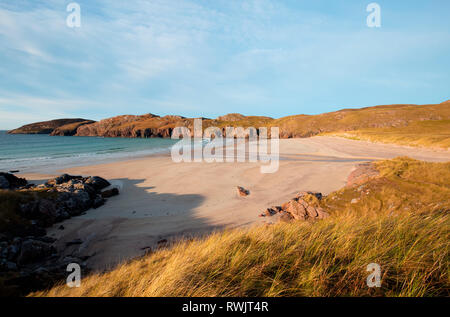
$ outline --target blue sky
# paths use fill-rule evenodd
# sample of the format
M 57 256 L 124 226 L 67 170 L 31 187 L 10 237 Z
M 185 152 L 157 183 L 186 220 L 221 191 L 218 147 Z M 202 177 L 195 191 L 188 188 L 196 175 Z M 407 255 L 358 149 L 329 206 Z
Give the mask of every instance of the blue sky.
M 10 129 L 29 122 L 66 117 L 82 117 L 96 120 L 121 114 L 176 114 L 193 117 L 215 117 L 231 112 L 278 117 L 294 114 L 314 114 L 346 108 L 398 103 L 439 103 L 450 98 L 450 0 L 381 0 L 375 1 L 381 6 L 382 28 L 368 28 L 366 6 L 373 1 L 349 0 L 342 1 L 304 0 L 177 0 L 77 1 L 81 7 L 81 27 L 72 29 L 66 26 L 66 6 L 73 1 L 52 0 L 40 1 L 0 0 L 0 129 Z

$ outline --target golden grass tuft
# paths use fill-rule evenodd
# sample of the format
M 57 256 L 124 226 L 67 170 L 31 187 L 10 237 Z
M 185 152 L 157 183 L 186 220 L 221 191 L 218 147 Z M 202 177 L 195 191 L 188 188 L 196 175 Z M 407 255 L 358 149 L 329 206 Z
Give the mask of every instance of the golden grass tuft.
M 375 163 L 377 168 L 380 172 L 380 176 L 361 185 L 353 187 L 346 187 L 330 194 L 321 203 L 322 207 L 333 212 L 338 212 L 344 210 L 357 214 L 378 213 L 385 213 L 396 215 L 406 212 L 415 214 L 430 213 L 447 213 L 450 209 L 450 162 L 444 163 L 434 163 L 419 161 L 404 157 L 382 161 Z
M 62 283 L 49 290 L 30 294 L 30 296 L 244 296 L 450 296 L 448 247 L 450 222 L 449 215 L 450 163 L 428 163 L 402 158 L 376 163 L 381 175 L 362 185 L 346 188 L 331 194 L 319 203 L 331 212 L 330 218 L 316 222 L 297 222 L 230 230 L 214 233 L 205 238 L 179 242 L 171 247 L 121 265 L 110 272 L 83 277 L 80 288 L 69 288 Z M 382 270 L 382 288 L 370 288 L 366 285 L 367 267 L 369 263 L 378 263 Z M 354 198 L 359 198 L 358 203 L 351 203 Z
M 393 143 L 403 145 L 418 147 L 429 147 L 448 150 L 450 147 L 450 120 L 441 120 L 437 121 L 422 121 L 410 123 L 408 126 L 402 127 L 381 128 L 363 129 L 354 131 L 338 132 L 329 133 L 329 134 L 357 140 L 386 143 Z

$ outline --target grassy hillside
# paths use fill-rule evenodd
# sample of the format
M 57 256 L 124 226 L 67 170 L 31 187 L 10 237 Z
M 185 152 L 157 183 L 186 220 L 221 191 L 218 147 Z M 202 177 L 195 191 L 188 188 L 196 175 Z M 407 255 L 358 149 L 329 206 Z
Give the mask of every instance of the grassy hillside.
M 51 133 L 52 136 L 72 136 L 76 134 L 77 130 L 80 126 L 94 123 L 96 122 L 91 120 L 87 120 L 85 121 L 77 122 L 68 124 L 55 128 Z
M 438 121 L 427 121 L 411 122 L 408 126 L 395 128 L 363 129 L 354 131 L 329 133 L 332 135 L 354 139 L 374 142 L 393 143 L 403 145 L 425 147 L 431 147 L 445 149 L 450 149 L 450 120 L 440 120 Z
M 316 222 L 295 222 L 215 233 L 206 238 L 180 242 L 176 245 L 122 265 L 108 273 L 96 274 L 83 278 L 80 288 L 69 288 L 62 284 L 47 291 L 31 294 L 33 296 L 446 296 L 450 296 L 448 243 L 450 236 L 450 163 L 427 163 L 404 158 L 376 163 L 381 175 L 361 185 L 345 188 L 331 194 L 321 201 L 322 207 L 332 214 L 329 218 Z M 371 263 L 379 263 L 382 271 L 382 288 L 368 288 L 366 284 L 366 266 Z
M 315 135 L 326 132 L 340 132 L 351 131 L 369 128 L 393 128 L 395 129 L 407 126 L 414 122 L 433 120 L 450 120 L 450 103 L 443 103 L 436 105 L 400 105 L 380 106 L 358 109 L 346 109 L 340 111 L 311 116 L 302 115 L 286 117 L 275 120 L 271 125 L 280 127 L 280 130 L 284 137 L 305 137 Z
M 13 134 L 49 134 L 53 132 L 56 128 L 76 123 L 85 122 L 93 123 L 94 121 L 83 119 L 78 118 L 76 119 L 60 119 L 42 122 L 32 123 L 7 132 Z

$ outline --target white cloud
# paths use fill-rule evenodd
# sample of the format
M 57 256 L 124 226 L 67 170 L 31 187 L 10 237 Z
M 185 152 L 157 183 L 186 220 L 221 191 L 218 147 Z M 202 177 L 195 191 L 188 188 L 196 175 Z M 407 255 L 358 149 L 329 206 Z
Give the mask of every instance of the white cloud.
M 388 75 L 381 73 L 387 68 L 395 68 L 405 60 L 414 64 L 420 56 L 410 52 L 423 52 L 424 59 L 430 55 L 425 50 L 430 47 L 437 52 L 449 36 L 448 30 L 419 32 L 383 29 L 379 32 L 351 26 L 340 18 L 323 12 L 307 10 L 291 10 L 282 1 L 268 0 L 238 0 L 192 1 L 188 0 L 80 1 L 82 24 L 80 29 L 70 29 L 64 24 L 67 14 L 64 1 L 53 0 L 44 2 L 20 2 L 0 4 L 0 86 L 0 109 L 3 115 L 15 113 L 38 116 L 34 109 L 38 107 L 49 115 L 74 115 L 92 112 L 118 114 L 124 107 L 131 113 L 152 112 L 162 114 L 180 111 L 184 114 L 201 112 L 207 115 L 223 114 L 225 108 L 235 111 L 245 105 L 247 112 L 258 113 L 264 106 L 277 105 L 281 95 L 302 105 L 303 96 L 313 99 L 318 93 L 321 99 L 325 89 L 320 86 L 327 82 L 339 86 L 345 80 L 377 86 L 401 83 L 406 75 L 401 70 Z M 420 87 L 420 69 L 407 80 L 414 87 Z

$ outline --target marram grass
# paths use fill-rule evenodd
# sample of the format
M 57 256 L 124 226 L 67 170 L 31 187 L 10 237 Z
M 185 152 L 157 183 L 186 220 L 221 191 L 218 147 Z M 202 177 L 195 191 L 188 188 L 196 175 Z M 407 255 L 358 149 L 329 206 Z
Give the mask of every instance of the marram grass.
M 123 265 L 108 273 L 91 275 L 82 279 L 81 288 L 68 288 L 64 283 L 48 291 L 32 294 L 39 296 L 373 296 L 449 296 L 448 258 L 449 220 L 446 215 L 380 217 L 376 218 L 365 215 L 343 214 L 314 224 L 306 223 L 279 224 L 267 227 L 258 227 L 247 230 L 232 230 L 214 234 L 205 239 L 179 243 L 171 248 Z M 366 279 L 369 274 L 366 270 L 368 263 L 379 263 L 382 270 L 382 283 L 379 289 L 366 287 Z
M 327 134 L 330 135 L 339 136 L 351 139 L 383 143 L 392 143 L 402 145 L 417 147 L 425 147 L 448 150 L 450 147 L 450 120 L 441 120 L 437 121 L 424 121 L 414 122 L 404 127 L 376 128 L 366 129 L 362 129 L 354 131 L 338 132 L 333 132 Z

